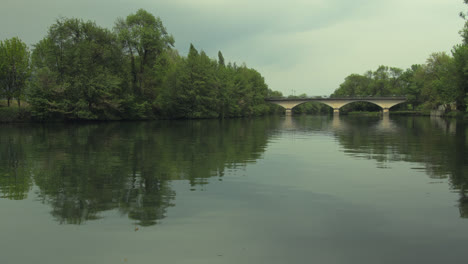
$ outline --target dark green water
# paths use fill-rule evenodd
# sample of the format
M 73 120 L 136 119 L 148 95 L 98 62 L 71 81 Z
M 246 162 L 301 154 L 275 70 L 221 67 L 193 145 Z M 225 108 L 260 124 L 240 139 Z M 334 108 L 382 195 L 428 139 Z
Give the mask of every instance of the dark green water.
M 468 256 L 468 124 L 459 121 L 427 118 L 303 117 L 273 117 L 248 120 L 216 120 L 94 124 L 0 125 L 0 264 L 29 263 L 268 263 L 466 263 Z

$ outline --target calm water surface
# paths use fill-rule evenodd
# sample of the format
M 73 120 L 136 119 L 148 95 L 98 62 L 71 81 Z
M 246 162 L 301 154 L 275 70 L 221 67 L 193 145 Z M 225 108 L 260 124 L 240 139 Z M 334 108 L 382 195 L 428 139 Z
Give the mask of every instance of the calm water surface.
M 111 123 L 102 124 L 0 125 L 0 264 L 30 263 L 260 263 L 466 263 L 468 256 L 468 124 L 460 121 L 424 118 L 306 117 L 274 117 L 257 119 Z

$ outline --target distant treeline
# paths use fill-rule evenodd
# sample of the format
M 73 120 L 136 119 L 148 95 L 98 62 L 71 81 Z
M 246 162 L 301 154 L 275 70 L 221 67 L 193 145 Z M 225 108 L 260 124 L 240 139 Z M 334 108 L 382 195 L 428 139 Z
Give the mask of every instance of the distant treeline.
M 331 96 L 333 97 L 354 96 L 391 96 L 395 95 L 408 97 L 407 104 L 396 106 L 403 109 L 420 110 L 431 110 L 441 107 L 446 110 L 455 110 L 466 112 L 468 100 L 468 20 L 465 13 L 459 14 L 465 21 L 465 25 L 460 32 L 463 40 L 462 44 L 455 45 L 450 54 L 442 52 L 431 54 L 424 65 L 412 65 L 409 69 L 403 70 L 398 68 L 383 66 L 374 71 L 369 71 L 364 74 L 352 74 L 346 77 L 344 82 L 340 86 Z M 371 110 L 377 106 L 365 103 L 355 103 L 344 108 L 343 111 L 362 110 Z M 468 5 L 468 0 L 463 1 Z
M 123 120 L 166 118 L 218 118 L 262 115 L 279 110 L 278 106 L 264 103 L 264 98 L 270 94 L 281 95 L 268 89 L 263 77 L 256 70 L 230 63 L 226 63 L 222 53 L 218 52 L 218 60 L 212 59 L 203 51 L 198 51 L 192 44 L 187 57 L 180 56 L 174 48 L 174 38 L 166 30 L 161 20 L 141 8 L 135 13 L 117 20 L 112 31 L 98 26 L 93 22 L 67 18 L 60 18 L 50 27 L 47 36 L 33 46 L 32 52 L 18 37 L 0 41 L 0 98 L 4 98 L 6 105 L 16 104 L 21 107 L 21 101 L 26 101 L 32 118 L 39 120 Z

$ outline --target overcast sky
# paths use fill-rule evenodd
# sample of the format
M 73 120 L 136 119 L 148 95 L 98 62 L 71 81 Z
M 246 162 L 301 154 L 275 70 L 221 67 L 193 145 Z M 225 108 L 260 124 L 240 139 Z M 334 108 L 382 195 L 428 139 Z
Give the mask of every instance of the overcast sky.
M 111 29 L 116 19 L 135 12 L 142 8 L 161 18 L 168 31 L 174 36 L 177 48 L 181 54 L 186 55 L 191 42 L 199 50 L 204 50 L 210 57 L 217 58 L 218 49 L 222 51 L 226 60 L 240 64 L 244 62 L 262 74 L 270 88 L 288 94 L 329 95 L 342 83 L 345 77 L 352 73 L 362 74 L 368 70 L 374 70 L 380 65 L 408 68 L 413 64 L 423 64 L 431 53 L 444 51 L 449 53 L 453 46 L 461 41 L 458 31 L 463 27 L 463 21 L 457 14 L 468 9 L 461 0 L 285 0 L 280 1 L 272 0 L 0 0 L 0 40 L 17 36 L 30 46 L 45 36 L 50 25 L 59 17 L 73 17 L 95 21 L 98 25 Z

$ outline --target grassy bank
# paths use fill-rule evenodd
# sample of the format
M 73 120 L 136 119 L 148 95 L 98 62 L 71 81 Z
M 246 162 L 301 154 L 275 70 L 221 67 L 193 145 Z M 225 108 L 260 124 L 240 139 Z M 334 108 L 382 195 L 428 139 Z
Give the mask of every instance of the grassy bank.
M 429 111 L 411 111 L 407 110 L 409 111 L 390 111 L 391 116 L 392 115 L 409 116 L 430 116 L 431 114 L 431 112 Z
M 381 115 L 383 113 L 379 112 L 375 112 L 359 111 L 353 111 L 351 112 L 344 113 L 341 115 L 358 116 L 363 116 L 376 117 Z
M 15 101 L 10 102 L 10 107 L 7 106 L 7 101 L 5 100 L 0 100 L 0 123 L 24 122 L 30 122 L 31 120 L 31 114 L 29 105 L 26 103 L 22 103 L 21 107 L 18 107 L 18 106 Z
M 391 115 L 411 116 L 431 116 L 431 111 L 393 111 L 395 112 L 391 112 L 390 111 Z M 468 119 L 468 113 L 459 111 L 451 111 L 440 115 L 440 117 L 453 118 L 459 118 Z
M 407 116 L 431 116 L 431 111 L 424 110 L 426 111 L 390 111 L 390 115 Z M 371 116 L 373 116 L 371 117 L 383 115 L 382 114 L 381 112 L 376 112 L 356 111 L 352 111 L 354 112 L 342 113 L 342 115 L 359 116 Z M 456 111 L 451 111 L 441 115 L 441 117 L 460 118 L 468 119 L 468 113 L 464 112 Z

